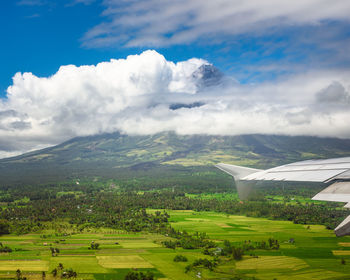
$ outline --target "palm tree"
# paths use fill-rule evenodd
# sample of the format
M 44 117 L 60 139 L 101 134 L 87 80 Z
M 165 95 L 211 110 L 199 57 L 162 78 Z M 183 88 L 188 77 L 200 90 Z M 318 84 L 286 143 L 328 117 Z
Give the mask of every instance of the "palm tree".
M 52 274 L 55 278 L 56 277 L 58 272 L 57 269 L 58 268 L 56 268 L 52 270 Z
M 16 279 L 18 280 L 22 279 L 22 274 L 20 269 L 17 269 L 16 272 Z

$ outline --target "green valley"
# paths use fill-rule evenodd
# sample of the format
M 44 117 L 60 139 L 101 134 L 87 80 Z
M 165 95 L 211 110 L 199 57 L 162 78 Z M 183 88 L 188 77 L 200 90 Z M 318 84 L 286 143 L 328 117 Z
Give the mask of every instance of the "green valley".
M 214 212 L 198 212 L 186 210 L 173 210 L 167 212 L 170 216 L 170 225 L 178 230 L 185 231 L 191 234 L 198 232 L 206 232 L 217 248 L 224 248 L 223 241 L 227 240 L 234 246 L 241 246 L 245 244 L 266 241 L 270 238 L 277 239 L 280 245 L 278 249 L 254 249 L 246 250 L 242 260 L 235 260 L 227 256 L 217 256 L 204 255 L 202 249 L 184 249 L 180 247 L 173 249 L 167 248 L 162 245 L 163 240 L 174 240 L 164 235 L 144 232 L 134 233 L 104 228 L 87 228 L 78 233 L 68 228 L 64 234 L 58 234 L 53 231 L 47 230 L 40 233 L 33 233 L 22 235 L 5 235 L 1 237 L 1 242 L 14 250 L 10 253 L 1 253 L 0 258 L 0 278 L 7 279 L 14 276 L 17 269 L 21 270 L 23 275 L 31 279 L 40 279 L 42 271 L 46 272 L 46 279 L 54 279 L 51 272 L 60 263 L 66 268 L 71 268 L 78 273 L 78 279 L 122 279 L 131 271 L 144 272 L 151 271 L 156 279 L 194 279 L 199 272 L 203 279 L 251 279 L 255 277 L 259 279 L 341 279 L 350 274 L 350 237 L 336 238 L 331 230 L 326 230 L 323 226 L 311 225 L 300 225 L 289 222 L 222 214 Z M 185 273 L 185 267 L 199 258 L 217 259 L 218 264 L 212 271 L 203 267 L 196 267 Z M 187 262 L 173 262 L 174 257 L 180 254 L 187 258 Z M 59 248 L 60 252 L 57 256 L 51 256 L 50 245 Z M 92 241 L 100 244 L 98 251 L 89 249 Z M 342 257 L 347 261 L 342 264 Z M 153 213 L 157 210 L 147 210 Z
M 215 168 L 214 164 L 221 162 L 264 168 L 296 160 L 350 155 L 350 140 L 307 137 L 267 136 L 259 135 L 237 136 L 180 136 L 173 133 L 162 133 L 151 136 L 129 136 L 113 134 L 76 138 L 57 146 L 11 158 L 0 160 L 0 248 L 0 279 L 89 279 L 93 280 L 132 279 L 302 279 L 343 279 L 350 275 L 350 237 L 337 238 L 332 230 L 349 214 L 342 203 L 317 202 L 309 199 L 325 186 L 307 183 L 287 184 L 269 183 L 259 188 L 249 200 L 240 201 L 231 177 Z

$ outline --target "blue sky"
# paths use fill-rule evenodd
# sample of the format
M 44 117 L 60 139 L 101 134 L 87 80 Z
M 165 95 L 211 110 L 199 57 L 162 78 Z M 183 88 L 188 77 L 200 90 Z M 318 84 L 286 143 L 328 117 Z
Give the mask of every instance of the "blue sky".
M 56 72 L 61 65 L 68 64 L 90 64 L 107 59 L 112 56 L 112 51 L 108 50 L 101 51 L 82 48 L 79 39 L 86 30 L 98 22 L 99 15 L 102 11 L 101 5 L 96 5 L 86 6 L 82 4 L 68 7 L 65 7 L 64 1 L 52 1 L 47 4 L 34 1 L 21 4 L 21 1 L 2 1 L 0 5 L 1 39 L 2 37 L 1 52 L 0 85 L 3 92 L 11 83 L 11 78 L 17 72 L 32 72 L 40 76 L 47 76 Z M 85 20 L 76 20 L 79 18 Z
M 320 16 L 316 21 L 281 24 L 272 25 L 266 24 L 266 28 L 258 29 L 259 25 L 253 18 L 250 23 L 256 27 L 236 31 L 231 33 L 222 31 L 220 26 L 209 33 L 202 36 L 180 40 L 167 44 L 161 39 L 158 43 L 141 39 L 138 43 L 129 42 L 143 32 L 141 24 L 132 27 L 110 24 L 117 17 L 132 18 L 131 8 L 136 9 L 138 1 L 119 1 L 83 0 L 79 1 L 71 0 L 54 1 L 46 0 L 17 0 L 15 1 L 0 1 L 0 18 L 2 43 L 0 47 L 1 62 L 0 73 L 0 88 L 3 96 L 7 87 L 12 83 L 11 78 L 17 72 L 31 72 L 39 76 L 48 76 L 54 74 L 61 65 L 72 64 L 77 65 L 94 64 L 114 58 L 123 58 L 130 54 L 136 54 L 150 48 L 155 49 L 171 61 L 180 61 L 195 57 L 205 58 L 225 72 L 233 75 L 242 83 L 255 83 L 277 78 L 284 75 L 307 69 L 330 68 L 349 68 L 350 57 L 339 48 L 349 47 L 350 23 L 340 14 L 328 18 Z M 87 39 L 87 34 L 102 25 L 113 29 L 108 35 L 107 33 Z M 171 37 L 189 27 L 174 24 L 174 27 L 158 34 Z M 107 37 L 122 36 L 126 34 L 130 37 L 98 44 L 98 39 Z M 151 7 L 152 1 L 140 1 L 145 3 L 144 9 Z M 192 11 L 182 11 L 185 20 Z M 137 11 L 141 16 L 147 12 L 140 10 Z M 117 12 L 107 12 L 118 8 Z
M 350 0 L 299 0 L 291 1 L 269 0 L 207 0 L 14 0 L 0 2 L 0 61 L 0 158 L 56 144 L 73 137 L 118 131 L 128 134 L 149 134 L 171 130 L 181 134 L 209 134 L 232 135 L 256 133 L 271 134 L 325 136 L 350 138 L 349 120 L 350 116 Z M 202 69 L 211 69 L 207 64 L 212 64 L 223 73 L 220 79 L 209 83 Z M 202 106 L 186 106 L 172 111 L 173 103 L 198 104 Z

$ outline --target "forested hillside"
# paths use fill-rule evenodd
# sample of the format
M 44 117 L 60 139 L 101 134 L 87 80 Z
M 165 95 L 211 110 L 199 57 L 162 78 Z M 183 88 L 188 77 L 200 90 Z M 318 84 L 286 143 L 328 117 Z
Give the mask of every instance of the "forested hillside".
M 76 138 L 56 146 L 14 157 L 0 160 L 0 179 L 2 183 L 43 182 L 71 179 L 84 177 L 131 178 L 146 176 L 152 176 L 152 178 L 162 178 L 166 174 L 177 177 L 194 172 L 216 172 L 213 167 L 214 163 L 222 162 L 260 168 L 267 168 L 282 164 L 305 159 L 350 156 L 350 140 L 312 137 L 300 137 L 257 135 L 229 136 L 211 136 L 203 135 L 183 136 L 168 132 L 147 136 L 126 136 L 118 133 Z

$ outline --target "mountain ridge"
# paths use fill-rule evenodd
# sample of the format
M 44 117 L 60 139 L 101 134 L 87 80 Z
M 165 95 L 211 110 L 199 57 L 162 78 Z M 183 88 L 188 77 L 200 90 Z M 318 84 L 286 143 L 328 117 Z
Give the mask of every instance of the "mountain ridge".
M 173 132 L 165 132 L 156 134 L 143 136 L 130 136 L 117 133 L 104 134 L 74 138 L 55 146 L 9 158 L 0 159 L 0 182 L 6 182 L 21 175 L 26 174 L 25 178 L 32 176 L 44 177 L 48 174 L 57 175 L 58 179 L 83 176 L 100 176 L 118 174 L 120 170 L 127 170 L 131 172 L 136 170 L 173 169 L 213 168 L 214 163 L 222 162 L 264 169 L 299 160 L 308 159 L 350 156 L 350 139 L 326 138 L 307 136 L 288 136 L 255 134 L 251 135 L 227 136 L 195 135 L 178 135 Z

